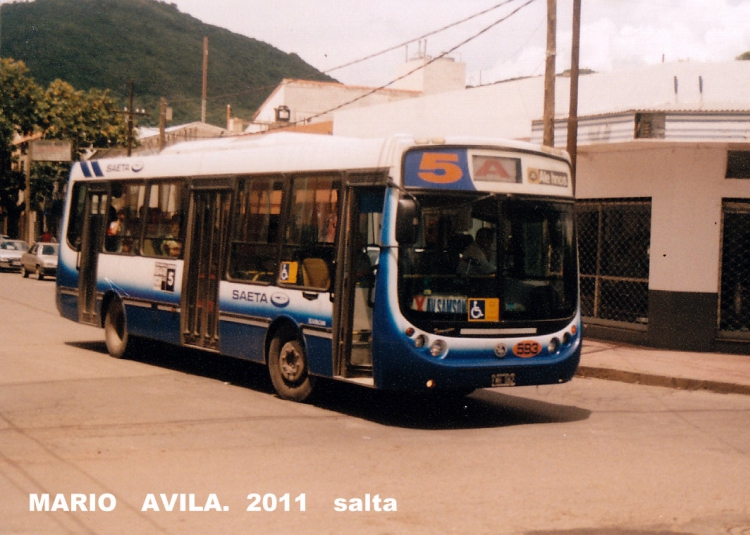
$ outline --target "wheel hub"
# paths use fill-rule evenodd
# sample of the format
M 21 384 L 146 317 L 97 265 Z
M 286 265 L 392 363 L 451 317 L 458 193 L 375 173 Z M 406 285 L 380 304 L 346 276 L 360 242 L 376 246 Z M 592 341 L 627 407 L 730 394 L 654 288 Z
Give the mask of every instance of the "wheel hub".
M 295 349 L 291 344 L 285 344 L 281 351 L 280 358 L 280 366 L 282 374 L 287 381 L 296 382 L 301 378 L 304 367 L 303 357 Z

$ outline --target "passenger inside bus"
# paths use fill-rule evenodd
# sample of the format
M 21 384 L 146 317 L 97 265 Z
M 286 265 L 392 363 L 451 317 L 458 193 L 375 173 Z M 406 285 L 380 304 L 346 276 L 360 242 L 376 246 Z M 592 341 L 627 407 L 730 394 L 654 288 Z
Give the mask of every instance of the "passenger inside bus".
M 495 231 L 488 227 L 483 227 L 477 230 L 475 240 L 468 244 L 461 254 L 461 260 L 458 267 L 458 273 L 462 275 L 486 275 L 495 273 L 496 269 L 496 256 L 494 253 L 495 235 Z
M 182 242 L 180 241 L 181 225 L 181 218 L 179 214 L 175 214 L 172 218 L 171 222 L 170 231 L 164 238 L 164 240 L 161 245 L 162 255 L 174 258 L 179 258 L 182 251 Z

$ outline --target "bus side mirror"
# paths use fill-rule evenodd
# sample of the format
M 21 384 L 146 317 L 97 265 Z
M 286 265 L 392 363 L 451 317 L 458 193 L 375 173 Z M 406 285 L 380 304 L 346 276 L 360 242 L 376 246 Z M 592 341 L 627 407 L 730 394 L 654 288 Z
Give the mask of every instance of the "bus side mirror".
M 417 241 L 420 219 L 420 209 L 415 199 L 402 197 L 398 202 L 398 208 L 396 218 L 396 239 L 399 245 L 406 246 L 412 245 Z

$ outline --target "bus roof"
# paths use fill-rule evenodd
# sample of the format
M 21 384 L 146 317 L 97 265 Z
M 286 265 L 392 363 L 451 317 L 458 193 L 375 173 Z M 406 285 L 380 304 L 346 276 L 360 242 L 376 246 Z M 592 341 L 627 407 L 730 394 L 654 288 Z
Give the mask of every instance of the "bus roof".
M 358 138 L 312 134 L 283 132 L 271 134 L 238 136 L 216 139 L 184 142 L 170 147 L 155 155 L 95 160 L 77 163 L 71 171 L 71 180 L 166 178 L 179 177 L 222 176 L 242 174 L 267 174 L 345 170 L 389 169 L 394 178 L 400 175 L 401 154 L 411 147 L 437 148 L 444 146 L 494 147 L 552 157 L 569 163 L 568 155 L 562 151 L 518 141 L 494 138 L 461 137 L 421 139 L 408 135 L 397 135 L 386 138 Z

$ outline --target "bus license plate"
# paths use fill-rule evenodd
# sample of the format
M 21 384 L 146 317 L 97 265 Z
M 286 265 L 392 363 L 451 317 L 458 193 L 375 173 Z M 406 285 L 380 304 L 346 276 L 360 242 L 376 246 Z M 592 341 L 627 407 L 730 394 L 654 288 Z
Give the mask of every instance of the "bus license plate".
M 492 375 L 492 387 L 508 387 L 515 386 L 515 373 L 499 373 Z

